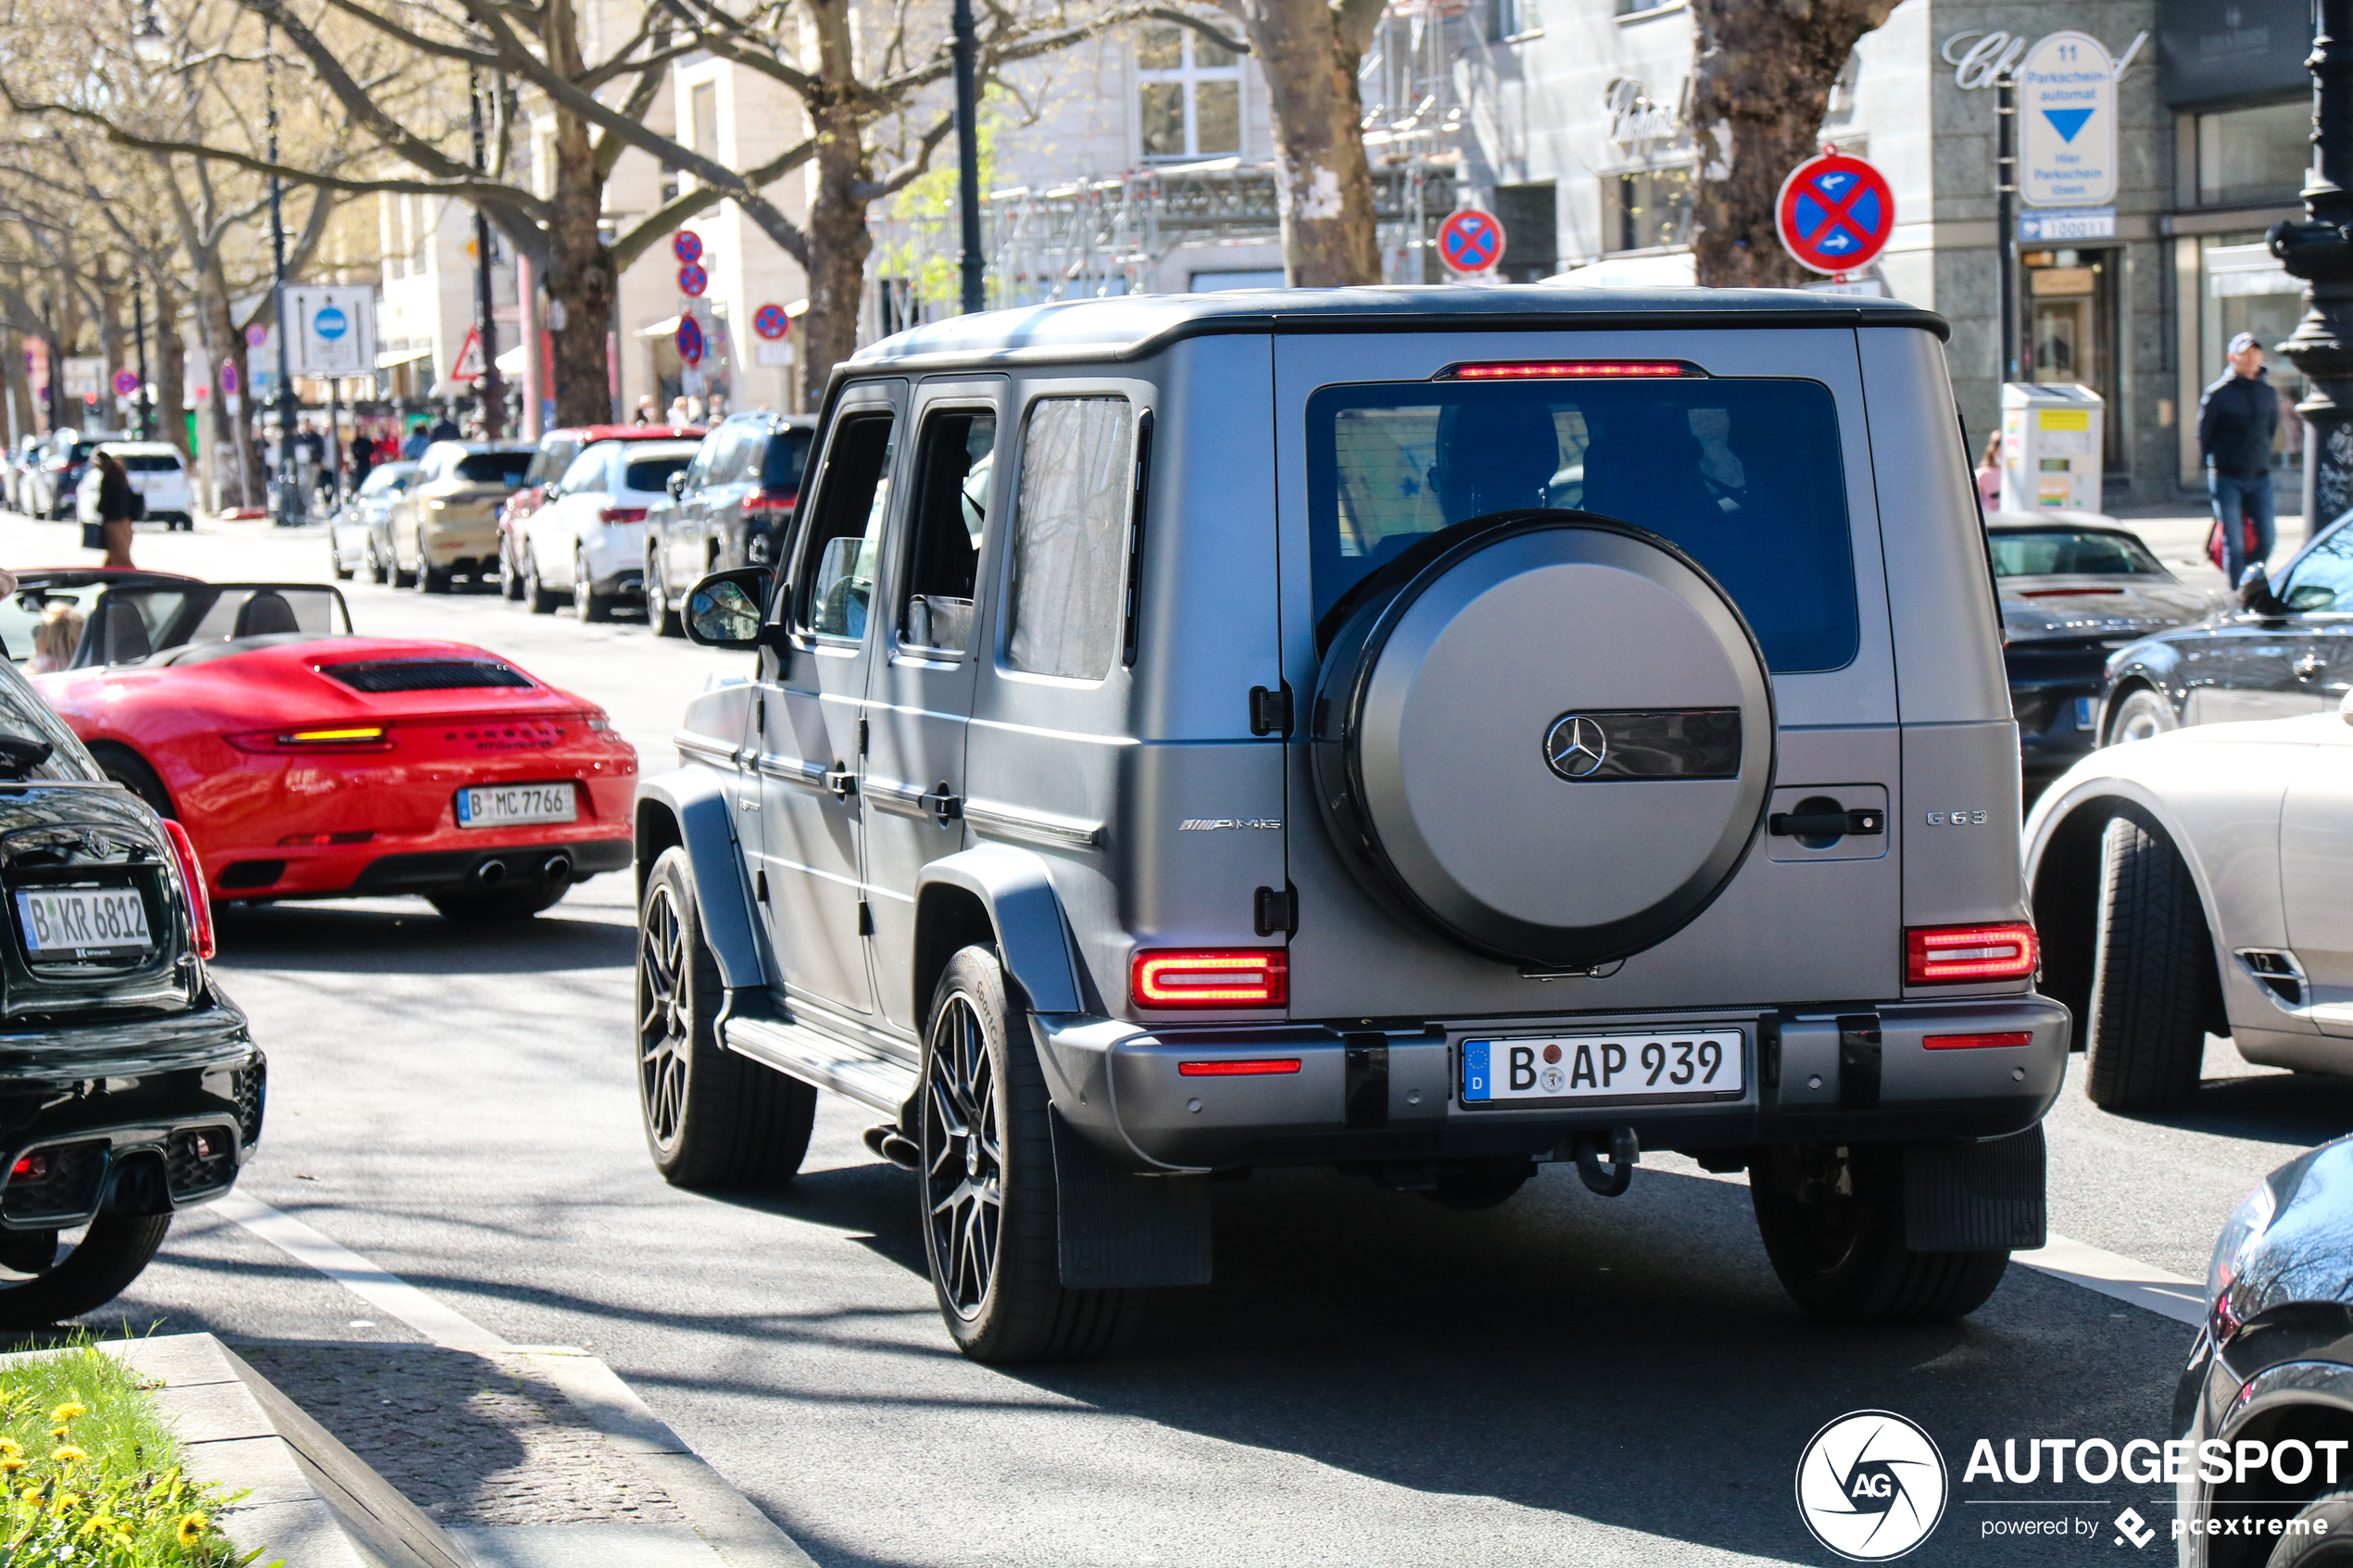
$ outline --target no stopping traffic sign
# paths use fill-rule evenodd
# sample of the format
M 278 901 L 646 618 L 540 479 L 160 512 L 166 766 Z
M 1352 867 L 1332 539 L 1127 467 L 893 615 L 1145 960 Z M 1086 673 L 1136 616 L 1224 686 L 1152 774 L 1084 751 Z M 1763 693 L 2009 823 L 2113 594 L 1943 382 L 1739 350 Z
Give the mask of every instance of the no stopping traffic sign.
M 1799 165 L 1785 181 L 1776 204 L 1776 228 L 1785 248 L 1803 267 L 1826 275 L 1852 271 L 1869 265 L 1883 249 L 1892 234 L 1896 204 L 1885 178 L 1869 162 L 1842 154 L 1827 153 Z
M 1465 273 L 1483 272 L 1496 265 L 1504 250 L 1504 230 L 1491 214 L 1473 209 L 1462 209 L 1452 214 L 1441 224 L 1438 238 L 1441 259 L 1450 270 Z

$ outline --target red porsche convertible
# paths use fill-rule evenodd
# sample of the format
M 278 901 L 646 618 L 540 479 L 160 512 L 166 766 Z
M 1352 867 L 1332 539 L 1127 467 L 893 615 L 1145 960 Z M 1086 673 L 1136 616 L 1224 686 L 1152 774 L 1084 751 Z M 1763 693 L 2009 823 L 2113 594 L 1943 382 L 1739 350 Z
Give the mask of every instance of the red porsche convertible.
M 631 864 L 630 810 L 637 759 L 601 709 L 468 644 L 355 636 L 340 593 L 321 583 L 218 583 L 158 573 L 87 569 L 24 572 L 0 608 L 0 640 L 110 774 L 190 832 L 215 901 L 421 894 L 451 920 L 525 918 L 556 903 L 577 880 Z

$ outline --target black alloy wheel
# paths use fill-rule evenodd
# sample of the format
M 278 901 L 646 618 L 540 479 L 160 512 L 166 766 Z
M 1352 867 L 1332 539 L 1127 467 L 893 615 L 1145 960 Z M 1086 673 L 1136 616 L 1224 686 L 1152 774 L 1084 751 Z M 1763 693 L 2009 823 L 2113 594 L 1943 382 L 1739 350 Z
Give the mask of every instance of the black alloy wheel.
M 1133 1291 L 1069 1289 L 1061 1284 L 1051 1103 L 1024 1018 L 1009 999 L 1004 970 L 993 947 L 973 945 L 952 956 L 935 992 L 922 1055 L 917 1118 L 921 1212 L 927 1263 L 945 1325 L 965 1356 L 987 1364 L 1081 1359 L 1099 1355 L 1125 1341 L 1139 1318 L 1141 1298 Z
M 172 1216 L 101 1214 L 79 1230 L 6 1233 L 0 1257 L 0 1331 L 35 1330 L 92 1311 L 114 1299 L 138 1277 L 158 1248 L 170 1225 Z
M 653 1165 L 668 1183 L 686 1188 L 757 1188 L 780 1186 L 796 1176 L 806 1152 L 814 1119 L 817 1090 L 724 1048 L 714 1024 L 726 995 L 715 958 L 703 936 L 689 862 L 683 847 L 672 847 L 656 859 L 640 909 L 635 976 L 636 1056 L 641 1119 Z

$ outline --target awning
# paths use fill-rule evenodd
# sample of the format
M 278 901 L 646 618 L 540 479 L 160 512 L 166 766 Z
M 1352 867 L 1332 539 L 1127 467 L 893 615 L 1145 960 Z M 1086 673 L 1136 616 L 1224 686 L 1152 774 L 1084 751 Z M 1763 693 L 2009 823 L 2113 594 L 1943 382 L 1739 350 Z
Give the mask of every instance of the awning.
M 430 358 L 433 351 L 430 345 L 422 347 L 393 350 L 382 352 L 377 356 L 376 366 L 378 370 L 387 370 Z
M 505 375 L 518 378 L 525 371 L 527 365 L 527 350 L 524 345 L 519 344 L 512 348 L 497 356 L 494 362 L 497 370 Z
M 633 335 L 644 338 L 665 338 L 674 336 L 682 321 L 682 315 L 673 315 L 636 331 Z

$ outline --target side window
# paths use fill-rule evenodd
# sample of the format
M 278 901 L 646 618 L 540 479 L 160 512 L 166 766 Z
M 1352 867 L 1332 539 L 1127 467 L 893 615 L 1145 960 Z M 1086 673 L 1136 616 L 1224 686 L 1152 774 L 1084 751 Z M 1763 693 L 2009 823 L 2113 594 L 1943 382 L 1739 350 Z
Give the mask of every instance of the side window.
M 993 466 L 997 420 L 993 410 L 956 409 L 935 413 L 926 420 L 922 433 L 905 588 L 900 608 L 900 633 L 902 643 L 923 648 L 963 653 L 970 646 L 977 559 L 984 539 L 989 478 Z
M 711 433 L 702 449 L 709 453 L 709 463 L 701 483 L 714 486 L 734 483 L 740 475 L 745 446 L 746 429 L 739 425 L 723 425 Z
M 582 452 L 564 471 L 559 486 L 566 494 L 602 492 L 606 487 L 605 478 L 606 456 L 604 449 L 593 447 Z
M 1007 660 L 1016 671 L 1098 680 L 1109 672 L 1120 643 L 1134 421 L 1126 397 L 1041 398 L 1027 415 L 1015 526 Z
M 2291 608 L 2302 612 L 2353 612 L 2353 529 L 2338 529 L 2308 553 L 2289 575 L 2281 596 Z
M 703 487 L 708 482 L 708 476 L 716 449 L 724 438 L 723 434 L 715 433 L 704 438 L 687 470 L 683 483 L 684 490 L 690 493 Z
M 819 636 L 856 639 L 863 637 L 879 543 L 888 505 L 888 476 L 894 444 L 894 417 L 887 413 L 848 415 L 834 434 L 815 509 L 802 543 L 796 580 L 795 623 L 804 632 Z

